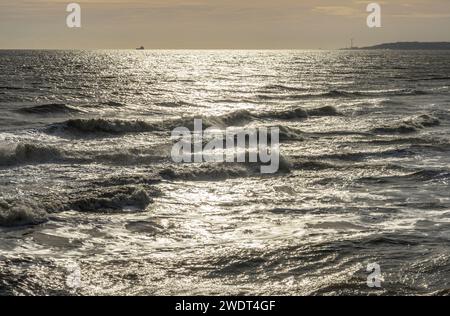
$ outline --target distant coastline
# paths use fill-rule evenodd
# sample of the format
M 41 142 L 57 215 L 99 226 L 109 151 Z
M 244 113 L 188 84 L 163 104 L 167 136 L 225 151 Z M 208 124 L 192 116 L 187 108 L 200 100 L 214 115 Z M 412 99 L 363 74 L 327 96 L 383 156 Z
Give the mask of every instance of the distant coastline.
M 394 43 L 385 43 L 372 46 L 364 47 L 358 47 L 346 48 L 343 50 L 450 50 L 450 42 L 396 42 Z

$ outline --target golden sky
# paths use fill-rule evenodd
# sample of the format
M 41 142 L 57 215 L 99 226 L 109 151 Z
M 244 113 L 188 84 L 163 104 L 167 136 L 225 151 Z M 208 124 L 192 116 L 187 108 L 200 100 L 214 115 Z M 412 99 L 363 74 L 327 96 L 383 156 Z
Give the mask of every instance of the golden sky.
M 393 0 L 373 1 L 351 0 L 166 0 L 82 0 L 75 1 L 54 0 L 0 0 L 0 48 L 132 48 L 143 45 L 147 48 L 244 48 L 252 49 L 263 48 L 272 49 L 295 48 L 340 48 L 348 45 L 350 38 L 355 38 L 355 44 L 361 46 L 383 42 L 402 41 L 450 41 L 450 0 Z M 82 29 L 70 29 L 66 27 L 66 5 L 71 2 L 80 3 L 82 10 Z M 366 5 L 372 2 L 378 2 L 382 8 L 382 29 L 369 29 L 366 24 Z

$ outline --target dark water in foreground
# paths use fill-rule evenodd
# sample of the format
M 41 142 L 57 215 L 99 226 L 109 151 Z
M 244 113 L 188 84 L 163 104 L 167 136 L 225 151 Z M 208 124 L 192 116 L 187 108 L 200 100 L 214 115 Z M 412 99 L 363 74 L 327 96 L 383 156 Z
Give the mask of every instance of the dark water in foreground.
M 0 51 L 0 294 L 109 294 L 116 295 L 189 294 L 300 295 L 317 294 L 450 294 L 450 110 L 450 52 L 321 51 Z M 193 117 L 202 117 L 205 123 L 222 128 L 264 126 L 281 128 L 283 167 L 276 175 L 264 176 L 251 164 L 175 164 L 170 160 L 171 128 L 191 124 Z M 381 289 L 368 288 L 366 266 L 378 262 L 383 278 Z M 310 112 L 308 117 L 301 116 L 299 108 Z

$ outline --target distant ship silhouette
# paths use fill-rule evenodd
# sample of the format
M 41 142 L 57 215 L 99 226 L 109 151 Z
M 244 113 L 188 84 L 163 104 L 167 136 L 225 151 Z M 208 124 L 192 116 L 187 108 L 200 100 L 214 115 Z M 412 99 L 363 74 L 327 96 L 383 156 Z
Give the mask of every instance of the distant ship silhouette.
M 141 47 L 136 48 L 136 50 L 145 50 L 145 47 L 143 46 L 139 46 Z

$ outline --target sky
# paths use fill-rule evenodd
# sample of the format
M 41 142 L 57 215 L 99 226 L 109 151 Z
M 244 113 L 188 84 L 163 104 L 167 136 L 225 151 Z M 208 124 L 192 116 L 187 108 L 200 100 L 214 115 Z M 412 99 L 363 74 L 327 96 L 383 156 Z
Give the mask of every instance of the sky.
M 450 0 L 389 0 L 377 1 L 347 0 L 80 0 L 0 0 L 0 49 L 24 48 L 69 49 L 121 49 L 134 48 L 142 45 L 149 49 L 330 49 L 348 47 L 353 37 L 356 46 L 366 46 L 385 42 L 406 41 L 450 41 Z M 382 28 L 369 28 L 366 23 L 367 16 L 366 7 L 370 2 L 377 2 L 382 8 Z M 81 28 L 68 28 L 66 24 L 66 7 L 71 1 L 81 5 Z

